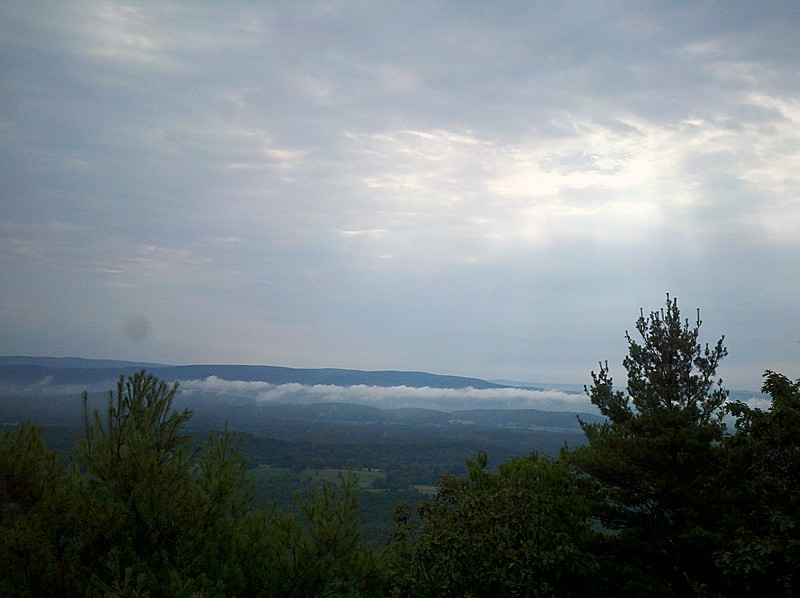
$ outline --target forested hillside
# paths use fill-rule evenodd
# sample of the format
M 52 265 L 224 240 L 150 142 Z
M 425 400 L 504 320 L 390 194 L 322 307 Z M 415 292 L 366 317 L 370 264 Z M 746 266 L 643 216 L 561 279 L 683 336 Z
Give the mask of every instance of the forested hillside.
M 715 372 L 727 353 L 722 339 L 711 345 L 699 341 L 700 319 L 692 327 L 668 297 L 666 307 L 638 318 L 623 364 L 628 376 L 625 391 L 614 386 L 610 366 L 602 362 L 586 392 L 603 417 L 581 416 L 580 441 L 562 416 L 526 414 L 391 412 L 333 405 L 301 407 L 305 418 L 281 420 L 284 432 L 234 434 L 225 427 L 206 436 L 202 430 L 217 419 L 199 422 L 176 403 L 177 390 L 146 371 L 120 378 L 117 389 L 101 399 L 85 393 L 78 440 L 65 439 L 75 422 L 44 428 L 58 445 L 59 454 L 47 450 L 41 429 L 29 423 L 7 425 L 0 439 L 0 589 L 1 595 L 300 596 L 343 595 L 386 596 L 795 596 L 800 549 L 797 533 L 800 511 L 800 384 L 777 372 L 766 371 L 763 391 L 772 398 L 768 412 L 731 399 Z M 374 511 L 376 496 L 398 503 L 394 522 L 376 542 L 365 540 L 358 516 Z M 286 482 L 303 486 L 305 492 L 290 498 Z M 366 431 L 359 441 L 347 442 L 347 430 Z M 259 500 L 259 492 L 278 501 Z

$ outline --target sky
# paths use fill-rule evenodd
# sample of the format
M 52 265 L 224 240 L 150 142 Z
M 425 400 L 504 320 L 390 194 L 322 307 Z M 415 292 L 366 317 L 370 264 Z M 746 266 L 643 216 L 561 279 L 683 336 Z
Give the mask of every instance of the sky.
M 182 2 L 65 1 L 0 3 L 0 354 L 126 359 L 175 364 L 224 363 L 409 370 L 531 382 L 588 383 L 599 361 L 608 360 L 614 379 L 624 379 L 625 335 L 640 314 L 663 307 L 668 292 L 692 322 L 701 308 L 701 340 L 713 343 L 724 334 L 729 353 L 718 371 L 728 388 L 759 389 L 765 368 L 800 378 L 800 6 L 795 2 L 476 2 L 472 1 Z

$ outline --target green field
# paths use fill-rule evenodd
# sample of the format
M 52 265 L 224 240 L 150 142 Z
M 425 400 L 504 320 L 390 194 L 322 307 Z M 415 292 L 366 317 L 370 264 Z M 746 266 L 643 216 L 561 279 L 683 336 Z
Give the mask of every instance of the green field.
M 292 473 L 289 468 L 277 467 L 266 465 L 261 465 L 248 470 L 248 474 L 256 483 L 271 484 L 292 480 L 299 486 L 303 483 L 317 483 L 326 482 L 338 484 L 342 476 L 347 476 L 348 472 L 358 480 L 358 488 L 362 491 L 375 491 L 371 487 L 376 480 L 382 480 L 387 477 L 382 470 L 339 469 L 333 468 L 307 469 L 298 473 Z

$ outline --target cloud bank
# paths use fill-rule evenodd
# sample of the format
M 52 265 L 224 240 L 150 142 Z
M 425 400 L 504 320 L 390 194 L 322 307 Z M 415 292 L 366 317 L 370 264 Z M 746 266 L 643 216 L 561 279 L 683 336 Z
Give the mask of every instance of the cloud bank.
M 275 384 L 257 381 L 227 380 L 212 376 L 202 380 L 185 380 L 180 382 L 180 392 L 188 396 L 197 393 L 217 396 L 222 400 L 233 398 L 244 398 L 258 402 L 273 402 L 307 404 L 325 402 L 344 402 L 371 406 L 383 409 L 406 408 L 424 408 L 445 411 L 472 409 L 534 409 L 548 411 L 561 411 L 599 414 L 599 410 L 593 405 L 585 393 L 554 389 L 510 388 L 476 389 L 471 387 L 458 389 L 422 388 L 395 386 L 388 387 L 360 385 L 347 386 L 325 385 L 306 385 L 297 383 Z M 730 400 L 744 402 L 752 408 L 768 410 L 772 401 L 766 394 L 732 390 Z
M 465 388 L 461 389 L 436 389 L 427 387 L 415 388 L 404 386 L 385 387 L 358 385 L 344 387 L 332 385 L 305 385 L 294 383 L 276 385 L 264 382 L 250 381 L 230 381 L 211 376 L 203 380 L 188 380 L 180 382 L 180 391 L 185 394 L 204 393 L 222 396 L 247 398 L 259 402 L 309 403 L 330 402 L 344 402 L 372 406 L 384 409 L 401 408 L 425 408 L 446 411 L 469 409 L 535 409 L 551 411 L 576 411 L 592 413 L 597 411 L 584 395 L 554 390 L 541 390 L 510 388 L 486 389 Z

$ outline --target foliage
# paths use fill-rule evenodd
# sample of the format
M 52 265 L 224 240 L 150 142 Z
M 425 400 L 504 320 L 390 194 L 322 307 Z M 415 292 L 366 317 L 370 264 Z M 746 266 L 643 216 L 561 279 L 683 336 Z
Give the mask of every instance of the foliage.
M 116 395 L 110 391 L 105 414 L 90 414 L 84 394 L 85 439 L 78 441 L 70 467 L 60 470 L 53 454 L 46 451 L 37 429 L 24 423 L 16 433 L 3 434 L 0 455 L 0 550 L 3 554 L 0 583 L 3 595 L 207 596 L 336 595 L 366 588 L 374 577 L 379 561 L 373 550 L 362 547 L 357 529 L 357 502 L 354 477 L 343 478 L 341 490 L 325 484 L 300 501 L 301 519 L 292 511 L 281 511 L 273 504 L 254 510 L 246 463 L 239 457 L 237 440 L 226 430 L 210 436 L 204 445 L 194 450 L 184 429 L 191 413 L 171 408 L 178 386 L 171 387 L 142 371 L 118 383 Z
M 723 344 L 724 337 L 720 338 L 712 350 L 707 343 L 704 348 L 698 341 L 700 325 L 699 310 L 696 325 L 690 328 L 688 319 L 682 321 L 676 300 L 667 297 L 666 310 L 653 311 L 646 319 L 642 311 L 635 325 L 643 342 L 638 342 L 626 332 L 629 353 L 622 362 L 628 374 L 627 393 L 614 390 L 607 363 L 600 367 L 599 373 L 592 372 L 593 386 L 587 390 L 592 401 L 611 422 L 618 425 L 652 414 L 676 411 L 683 413 L 687 424 L 703 424 L 718 421 L 718 416 L 728 394 L 722 387 L 722 380 L 714 381 L 717 366 L 728 353 Z
M 676 302 L 667 296 L 666 309 L 639 316 L 636 326 L 641 342 L 626 334 L 630 351 L 623 364 L 628 373 L 627 392 L 614 390 L 608 366 L 602 364 L 598 373 L 592 373 L 593 384 L 587 391 L 592 401 L 609 420 L 601 424 L 582 424 L 590 445 L 576 449 L 575 458 L 583 470 L 601 485 L 604 500 L 598 514 L 605 528 L 618 531 L 609 545 L 613 557 L 624 567 L 635 566 L 636 576 L 623 575 L 619 591 L 637 595 L 686 595 L 706 585 L 713 567 L 709 557 L 714 546 L 721 441 L 725 430 L 722 418 L 727 393 L 714 378 L 718 364 L 727 353 L 721 338 L 712 349 L 698 342 L 700 318 L 692 328 L 681 316 Z
M 67 532 L 75 505 L 71 491 L 74 485 L 74 477 L 65 474 L 57 464 L 55 454 L 47 451 L 39 429 L 28 423 L 22 423 L 16 431 L 7 431 L 0 434 L 0 556 L 0 596 L 15 596 L 69 595 L 79 588 L 81 571 L 73 550 L 74 540 Z
M 772 403 L 769 411 L 753 409 L 742 403 L 733 404 L 730 411 L 737 416 L 736 433 L 726 440 L 729 484 L 728 502 L 732 505 L 725 522 L 726 544 L 715 556 L 732 590 L 746 591 L 750 596 L 792 596 L 800 583 L 800 482 L 800 380 L 793 382 L 783 375 L 767 370 L 762 391 L 771 395 Z
M 78 490 L 80 502 L 85 505 L 78 517 L 82 560 L 92 571 L 91 587 L 105 592 L 115 588 L 114 584 L 127 576 L 156 593 L 166 595 L 178 584 L 185 590 L 207 588 L 214 585 L 209 580 L 219 562 L 219 555 L 230 533 L 230 521 L 242 515 L 249 500 L 245 464 L 238 459 L 234 439 L 229 433 L 213 434 L 201 450 L 193 450 L 183 428 L 190 415 L 188 411 L 176 412 L 171 407 L 178 385 L 171 388 L 151 375 L 136 375 L 118 383 L 116 397 L 110 392 L 107 411 L 103 420 L 96 411 L 91 419 L 85 405 L 85 439 L 78 442 L 74 459 L 83 472 Z
M 246 575 L 246 584 L 241 595 L 285 596 L 290 597 L 348 595 L 357 591 L 367 591 L 378 579 L 376 574 L 380 566 L 380 559 L 374 551 L 362 548 L 359 541 L 358 523 L 357 478 L 351 472 L 340 477 L 338 490 L 331 484 L 316 485 L 307 497 L 298 496 L 298 508 L 283 515 L 278 514 L 274 505 L 269 509 L 249 514 L 245 520 L 237 537 L 234 560 L 241 564 Z
M 434 499 L 417 507 L 398 506 L 395 533 L 383 554 L 364 544 L 359 533 L 359 485 L 380 498 L 417 496 L 409 485 L 424 481 L 445 463 L 398 450 L 397 439 L 380 446 L 380 458 L 386 461 L 386 477 L 340 472 L 336 483 L 312 484 L 288 506 L 288 493 L 264 504 L 257 502 L 238 439 L 225 428 L 194 447 L 187 425 L 192 414 L 173 408 L 177 390 L 143 372 L 120 381 L 101 413 L 91 409 L 84 393 L 84 431 L 68 461 L 47 450 L 40 429 L 26 423 L 0 435 L 0 595 L 17 596 L 383 596 L 564 596 L 587 595 L 640 596 L 796 596 L 800 563 L 800 382 L 767 370 L 763 390 L 773 397 L 768 412 L 740 403 L 730 403 L 715 370 L 726 354 L 722 338 L 712 347 L 698 343 L 700 320 L 693 326 L 681 318 L 676 302 L 668 297 L 666 308 L 637 319 L 638 340 L 625 333 L 630 350 L 623 363 L 628 375 L 626 391 L 615 390 L 608 365 L 602 364 L 587 392 L 607 421 L 581 424 L 589 444 L 553 457 L 536 453 L 508 459 L 492 472 L 485 451 L 466 463 L 465 475 L 443 474 Z M 343 457 L 321 442 L 311 459 L 319 463 Z M 467 445 L 448 440 L 447 462 Z M 726 413 L 736 418 L 735 433 L 728 434 L 721 418 Z M 302 478 L 282 471 L 283 485 Z M 264 441 L 259 454 L 281 445 Z M 258 482 L 275 491 L 263 471 Z
M 407 508 L 398 509 L 398 530 L 393 547 L 399 554 L 395 582 L 402 595 L 427 596 L 517 596 L 586 595 L 598 568 L 597 561 L 585 550 L 595 535 L 589 526 L 590 496 L 574 469 L 566 461 L 533 454 L 503 463 L 496 474 L 487 471 L 487 454 L 479 453 L 476 460 L 467 462 L 469 473 L 466 479 L 445 475 L 433 502 L 423 504 L 419 509 L 419 519 L 413 518 Z

